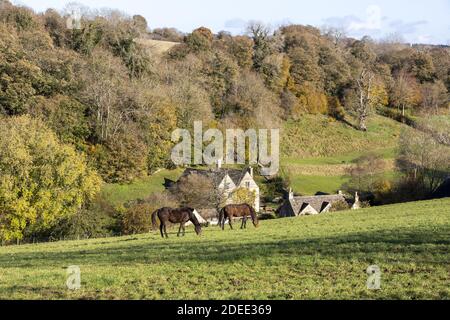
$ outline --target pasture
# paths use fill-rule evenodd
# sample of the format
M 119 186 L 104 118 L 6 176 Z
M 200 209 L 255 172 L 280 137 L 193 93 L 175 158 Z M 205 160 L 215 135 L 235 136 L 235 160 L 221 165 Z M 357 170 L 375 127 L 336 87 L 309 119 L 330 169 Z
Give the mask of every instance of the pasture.
M 185 238 L 177 238 L 175 228 L 170 232 L 168 241 L 156 233 L 124 237 L 4 247 L 0 247 L 0 299 L 450 299 L 450 199 L 403 204 L 309 217 L 261 221 L 259 229 L 250 226 L 245 230 L 219 230 L 218 226 L 205 228 L 201 237 L 196 236 L 193 229 L 189 227 Z M 66 288 L 66 267 L 77 264 L 81 270 L 81 289 L 72 292 Z M 378 265 L 381 270 L 381 290 L 368 290 L 366 269 L 371 265 Z

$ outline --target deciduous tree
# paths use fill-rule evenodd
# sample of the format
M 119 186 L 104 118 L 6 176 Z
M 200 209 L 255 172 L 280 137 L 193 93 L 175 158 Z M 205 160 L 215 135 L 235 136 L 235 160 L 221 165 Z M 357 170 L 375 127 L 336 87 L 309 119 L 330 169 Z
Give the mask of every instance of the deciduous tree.
M 48 228 L 54 224 L 60 219 L 74 214 L 89 202 L 99 190 L 101 181 L 98 175 L 88 167 L 84 156 L 76 152 L 73 147 L 60 143 L 55 134 L 44 125 L 41 121 L 32 119 L 28 116 L 1 118 L 0 135 L 0 239 L 7 241 L 22 238 L 25 228 L 36 231 Z

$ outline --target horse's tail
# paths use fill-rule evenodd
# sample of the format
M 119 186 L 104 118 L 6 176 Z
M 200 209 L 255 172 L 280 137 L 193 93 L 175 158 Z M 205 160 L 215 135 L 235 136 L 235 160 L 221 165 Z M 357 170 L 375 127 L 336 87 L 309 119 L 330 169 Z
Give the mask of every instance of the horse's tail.
M 255 210 L 253 206 L 249 205 L 248 204 L 250 212 L 253 223 L 255 227 L 258 227 L 259 223 L 259 221 Z
M 152 224 L 153 230 L 157 230 L 158 226 L 157 225 L 157 220 L 156 218 L 159 211 L 159 209 L 157 210 L 156 211 L 152 213 Z

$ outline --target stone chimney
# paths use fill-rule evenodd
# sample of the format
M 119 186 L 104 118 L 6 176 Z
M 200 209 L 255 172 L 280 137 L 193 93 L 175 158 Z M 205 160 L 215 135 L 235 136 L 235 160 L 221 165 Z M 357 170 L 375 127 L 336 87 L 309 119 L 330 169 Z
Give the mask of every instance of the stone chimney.
M 249 168 L 249 172 L 251 176 L 252 178 L 254 174 L 254 170 L 253 167 L 251 167 Z
M 291 187 L 289 190 L 289 198 L 287 199 L 292 200 L 294 199 L 294 193 Z
M 218 159 L 220 160 L 217 160 L 217 168 L 219 171 L 222 167 L 222 159 Z
M 352 210 L 357 210 L 361 208 L 360 200 L 358 192 L 356 192 L 355 195 L 355 201 L 352 207 Z

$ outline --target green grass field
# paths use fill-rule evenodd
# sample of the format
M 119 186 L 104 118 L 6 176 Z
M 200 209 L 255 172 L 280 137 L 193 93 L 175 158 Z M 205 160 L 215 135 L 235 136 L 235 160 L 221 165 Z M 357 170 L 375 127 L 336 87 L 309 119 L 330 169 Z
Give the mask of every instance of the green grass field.
M 298 193 L 304 195 L 313 195 L 318 192 L 333 193 L 340 189 L 343 184 L 349 180 L 345 170 L 351 166 L 352 162 L 363 154 L 362 152 L 352 152 L 347 154 L 328 157 L 302 158 L 282 158 L 281 163 L 284 171 L 289 177 L 293 190 Z M 396 174 L 394 170 L 394 160 L 396 153 L 396 148 L 386 148 L 377 150 L 370 151 L 381 156 L 386 160 L 387 166 L 385 174 L 386 178 L 391 180 L 395 178 Z
M 182 173 L 182 169 L 178 169 L 174 170 L 162 170 L 153 175 L 133 182 L 129 184 L 105 184 L 101 191 L 101 195 L 113 205 L 120 205 L 130 200 L 143 199 L 147 198 L 150 194 L 164 190 L 164 178 L 175 180 L 177 180 Z
M 319 192 L 334 193 L 341 188 L 342 184 L 348 181 L 345 170 L 357 158 L 369 152 L 373 152 L 392 162 L 396 155 L 398 139 L 403 125 L 391 119 L 378 115 L 374 115 L 369 119 L 368 132 L 361 132 L 342 122 L 336 121 L 328 117 L 319 115 L 304 115 L 299 121 L 290 121 L 286 124 L 282 133 L 281 148 L 282 159 L 281 164 L 291 181 L 291 186 L 296 193 L 306 195 L 313 195 Z M 392 168 L 386 171 L 386 176 L 393 176 Z
M 197 237 L 191 230 L 184 239 L 178 239 L 172 232 L 170 240 L 163 240 L 156 233 L 125 237 L 4 247 L 0 247 L 0 299 L 248 299 L 450 299 L 450 199 L 440 200 L 404 204 L 308 217 L 262 221 L 258 229 L 219 231 L 217 227 L 205 228 L 202 237 Z M 81 270 L 81 289 L 73 291 L 66 290 L 66 267 L 77 264 Z M 367 277 L 366 270 L 370 265 L 378 265 L 381 270 L 381 291 L 368 290 L 366 286 Z
M 283 158 L 289 158 L 302 159 L 306 158 L 335 157 L 350 156 L 359 153 L 366 153 L 370 150 L 391 149 L 396 147 L 401 130 L 405 126 L 391 119 L 378 115 L 374 115 L 369 118 L 368 125 L 368 131 L 364 132 L 356 130 L 347 124 L 334 120 L 330 117 L 318 115 L 305 115 L 299 120 L 295 121 L 291 120 L 287 122 L 282 131 L 281 140 L 281 153 Z

